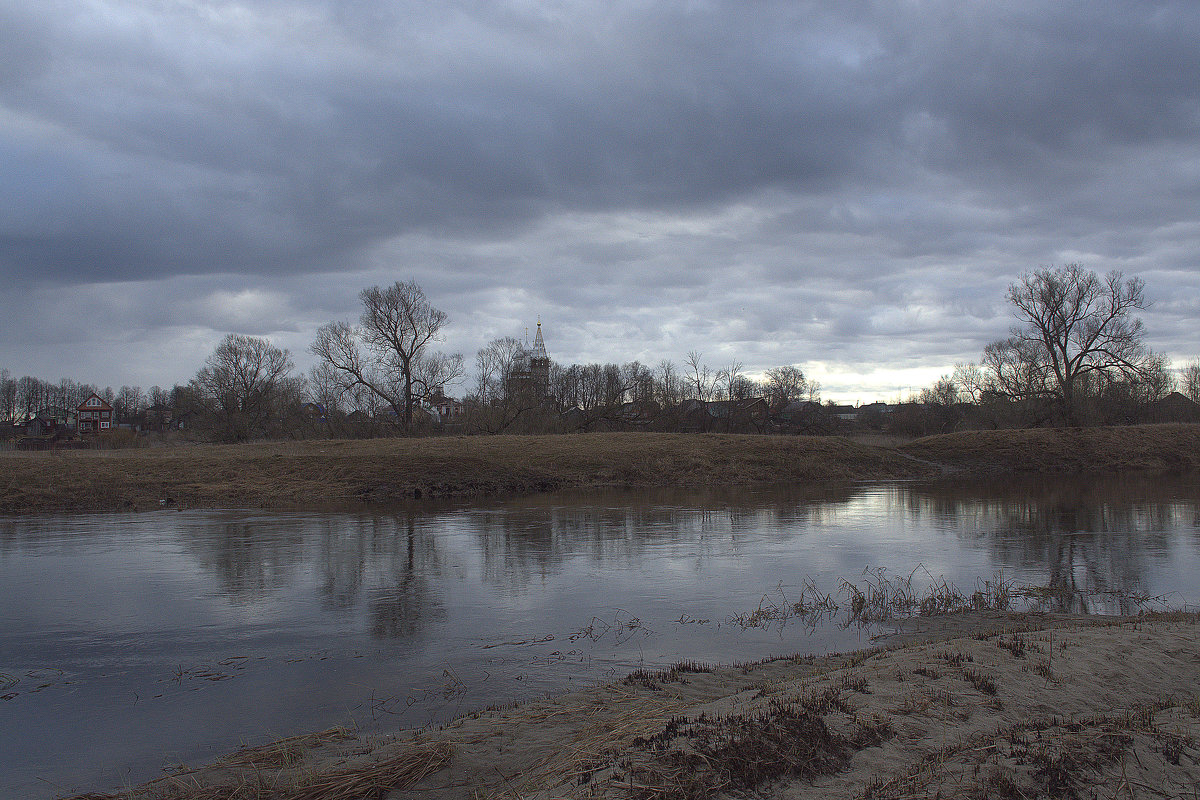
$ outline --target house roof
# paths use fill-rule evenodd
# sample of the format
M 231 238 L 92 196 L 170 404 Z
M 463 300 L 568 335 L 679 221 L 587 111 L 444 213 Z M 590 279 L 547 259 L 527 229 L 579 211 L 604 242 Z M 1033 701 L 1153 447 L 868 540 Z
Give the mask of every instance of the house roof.
M 113 407 L 96 393 L 92 393 L 75 409 L 78 411 L 112 411 Z M 94 398 L 99 403 L 90 404 Z

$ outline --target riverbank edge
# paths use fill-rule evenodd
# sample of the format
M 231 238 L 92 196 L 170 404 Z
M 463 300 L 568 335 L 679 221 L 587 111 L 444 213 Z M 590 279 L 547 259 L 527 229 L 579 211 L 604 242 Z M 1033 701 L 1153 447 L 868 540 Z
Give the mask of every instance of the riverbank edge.
M 1127 779 L 1163 788 L 1195 786 L 1200 780 L 1200 704 L 1193 675 L 1200 652 L 1200 613 L 1173 612 L 1109 618 L 967 613 L 911 619 L 867 650 L 821 656 L 788 656 L 723 667 L 684 662 L 666 671 L 636 671 L 623 680 L 550 699 L 469 714 L 440 727 L 370 736 L 339 728 L 239 750 L 205 767 L 176 771 L 152 782 L 114 794 L 90 793 L 70 800 L 214 800 L 241 796 L 313 800 L 358 796 L 406 800 L 410 798 L 709 797 L 740 788 L 790 797 L 1022 796 L 1055 787 L 1077 792 Z M 820 769 L 792 773 L 787 763 L 822 764 Z M 733 737 L 734 749 L 721 751 L 721 736 Z M 797 736 L 796 720 L 803 720 L 805 736 Z
M 928 437 L 897 445 L 879 445 L 842 437 L 706 434 L 607 433 L 542 436 L 437 437 L 416 439 L 322 440 L 108 450 L 0 453 L 0 514 L 151 510 L 163 508 L 244 508 L 302 510 L 352 506 L 375 506 L 440 498 L 490 498 L 586 488 L 736 486 L 786 483 L 805 484 L 933 478 L 946 475 L 1051 474 L 1161 470 L 1200 471 L 1200 424 L 1170 424 L 1110 428 L 973 431 Z

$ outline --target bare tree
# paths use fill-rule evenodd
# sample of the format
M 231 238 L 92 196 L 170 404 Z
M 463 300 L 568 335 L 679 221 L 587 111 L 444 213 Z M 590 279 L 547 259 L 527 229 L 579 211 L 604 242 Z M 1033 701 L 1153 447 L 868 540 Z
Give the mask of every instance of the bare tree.
M 726 399 L 731 401 L 737 399 L 737 390 L 744 387 L 742 381 L 742 363 L 736 361 L 717 372 L 716 381 L 724 385 Z
M 7 369 L 0 369 L 0 421 L 9 423 L 16 422 L 17 412 L 17 380 L 12 377 Z
M 1180 387 L 1185 395 L 1194 402 L 1200 403 L 1200 358 L 1190 362 L 1183 367 L 1180 377 Z
M 480 402 L 497 402 L 504 403 L 512 392 L 514 371 L 526 350 L 520 341 L 514 337 L 509 336 L 494 339 L 478 352 L 476 358 L 476 399 Z
M 690 392 L 694 398 L 703 401 L 711 400 L 714 389 L 715 378 L 707 364 L 702 363 L 702 353 L 693 350 L 688 352 L 684 362 L 686 368 L 685 377 Z
M 958 402 L 960 395 L 959 386 L 951 376 L 942 375 L 932 386 L 921 390 L 918 397 L 918 402 L 927 405 L 935 405 L 947 407 L 952 407 Z
M 764 388 L 771 409 L 779 410 L 791 403 L 804 397 L 808 389 L 808 383 L 802 370 L 794 365 L 787 365 L 767 370 Z
M 1049 397 L 1060 407 L 1068 423 L 1079 424 L 1081 406 L 1088 382 L 1106 375 L 1142 376 L 1148 368 L 1149 353 L 1145 346 L 1142 320 L 1130 316 L 1134 310 L 1147 308 L 1142 280 L 1135 278 L 1125 280 L 1119 271 L 1102 278 L 1075 263 L 1059 268 L 1042 268 L 1026 274 L 1009 289 L 1008 295 L 1019 321 L 1008 339 L 988 344 L 983 361 L 999 389 L 1014 398 Z
M 1171 372 L 1169 359 L 1165 355 L 1153 353 L 1148 353 L 1144 368 L 1137 374 L 1135 383 L 1137 396 L 1143 404 L 1152 403 L 1162 399 L 1177 389 L 1177 383 L 1175 377 Z
M 987 379 L 980 367 L 973 363 L 956 363 L 951 379 L 959 389 L 961 397 L 967 402 L 975 404 L 980 402 L 984 393 L 990 387 Z
M 217 419 L 225 438 L 235 441 L 244 441 L 252 436 L 266 434 L 280 413 L 281 402 L 298 387 L 289 377 L 293 363 L 287 350 L 275 347 L 263 338 L 229 334 L 216 348 L 191 383 L 202 406 Z
M 158 385 L 154 385 L 148 390 L 147 397 L 148 404 L 146 418 L 147 427 L 151 430 L 158 431 L 165 430 L 171 414 L 171 393 Z
M 655 369 L 655 398 L 663 408 L 674 407 L 682 401 L 683 391 L 682 381 L 677 367 L 669 360 L 663 359 Z
M 446 313 L 432 306 L 416 282 L 398 282 L 388 287 L 371 287 L 360 292 L 363 310 L 358 327 L 352 327 L 343 322 L 333 322 L 321 327 L 310 351 L 338 374 L 344 392 L 364 389 L 390 406 L 404 431 L 409 432 L 413 429 L 413 412 L 420 402 L 463 376 L 462 355 L 445 355 L 431 351 L 430 345 L 440 340 L 442 330 L 448 319 Z
M 122 386 L 118 392 L 114 406 L 114 416 L 117 422 L 129 422 L 143 411 L 145 407 L 145 396 L 140 387 L 136 386 Z
M 629 399 L 635 402 L 644 402 L 652 400 L 654 395 L 654 379 L 651 370 L 637 361 L 626 363 L 622 368 L 622 383 L 628 387 Z

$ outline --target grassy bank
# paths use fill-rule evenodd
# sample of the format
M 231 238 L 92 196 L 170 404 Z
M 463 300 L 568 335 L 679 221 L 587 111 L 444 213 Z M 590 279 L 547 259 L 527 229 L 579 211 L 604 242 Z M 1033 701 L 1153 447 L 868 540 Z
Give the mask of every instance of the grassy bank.
M 926 438 L 898 446 L 871 445 L 836 437 L 650 434 L 628 433 L 551 436 L 515 436 L 284 442 L 115 450 L 0 454 L 0 513 L 149 509 L 163 507 L 220 507 L 299 508 L 351 503 L 385 503 L 416 498 L 494 496 L 586 487 L 742 485 L 772 482 L 801 483 L 927 477 L 945 473 L 1062 472 L 1200 468 L 1200 425 L 1166 425 L 1080 430 L 981 431 Z
M 900 446 L 898 452 L 935 464 L 949 471 L 981 475 L 999 473 L 1040 473 L 1053 474 L 1142 470 L 1173 470 L 1188 471 L 1200 469 L 1200 424 L 1162 424 L 1118 427 L 974 431 L 921 438 Z

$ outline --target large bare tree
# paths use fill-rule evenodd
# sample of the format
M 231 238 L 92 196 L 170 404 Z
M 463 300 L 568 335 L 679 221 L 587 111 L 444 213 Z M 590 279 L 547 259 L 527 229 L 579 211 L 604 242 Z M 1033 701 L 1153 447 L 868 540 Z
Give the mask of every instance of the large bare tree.
M 191 385 L 203 407 L 216 419 L 224 438 L 236 441 L 243 441 L 253 436 L 266 434 L 281 415 L 283 405 L 301 395 L 303 380 L 290 377 L 293 363 L 287 350 L 278 348 L 265 339 L 234 334 L 229 334 L 217 347 L 193 380 Z
M 802 370 L 794 365 L 785 365 L 780 367 L 769 369 L 765 372 L 764 391 L 771 409 L 778 411 L 793 401 L 803 399 L 808 391 L 808 382 Z
M 422 400 L 462 377 L 463 363 L 461 354 L 447 355 L 432 351 L 431 344 L 440 341 L 442 330 L 448 319 L 446 313 L 432 306 L 421 288 L 412 281 L 395 283 L 391 286 L 366 288 L 359 294 L 363 307 L 358 327 L 342 322 L 333 322 L 321 327 L 310 351 L 333 370 L 343 391 L 348 392 L 364 389 L 390 406 L 404 431 L 409 432 L 413 427 L 414 410 Z
M 985 350 L 983 362 L 998 389 L 1013 398 L 1048 397 L 1059 405 L 1068 423 L 1079 424 L 1081 403 L 1103 379 L 1121 376 L 1127 379 L 1142 379 L 1150 368 L 1151 353 L 1144 344 L 1145 333 L 1142 322 L 1131 313 L 1147 307 L 1142 280 L 1135 278 L 1125 279 L 1120 272 L 1113 272 L 1102 278 L 1074 263 L 1058 268 L 1043 268 L 1027 273 L 1009 289 L 1008 298 L 1020 323 L 1011 329 L 1009 338 L 989 344 Z

